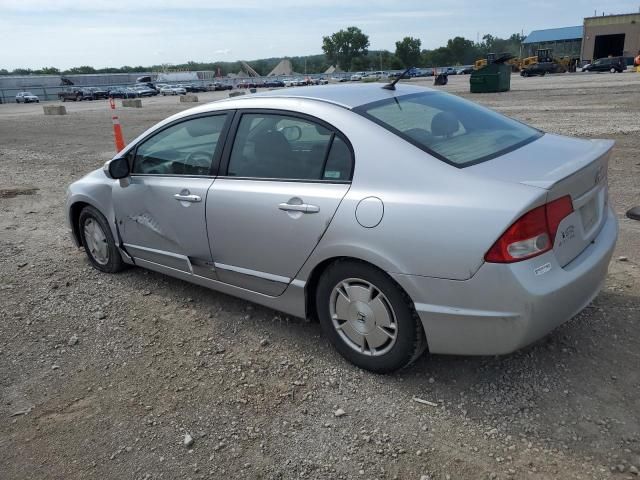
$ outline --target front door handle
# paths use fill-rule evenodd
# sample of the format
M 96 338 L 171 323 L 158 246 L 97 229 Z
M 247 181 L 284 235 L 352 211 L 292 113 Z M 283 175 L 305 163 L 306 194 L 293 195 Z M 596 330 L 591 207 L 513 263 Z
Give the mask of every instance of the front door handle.
M 298 204 L 280 203 L 278 207 L 281 210 L 286 211 L 290 211 L 306 213 L 318 213 L 320 210 L 319 206 L 309 204 L 301 203 L 303 204 Z
M 201 202 L 201 197 L 197 195 L 189 194 L 183 194 L 179 193 L 174 195 L 174 199 L 180 201 L 193 202 L 191 203 Z

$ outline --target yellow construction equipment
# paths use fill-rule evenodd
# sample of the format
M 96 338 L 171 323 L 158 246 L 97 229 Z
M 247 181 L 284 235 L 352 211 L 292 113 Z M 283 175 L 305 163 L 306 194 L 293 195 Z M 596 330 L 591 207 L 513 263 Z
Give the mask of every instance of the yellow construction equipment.
M 496 57 L 495 53 L 488 53 L 485 58 L 481 59 L 475 61 L 474 65 L 474 69 L 477 70 L 486 66 L 486 65 L 494 62 Z
M 474 69 L 477 70 L 484 67 L 488 64 L 494 63 L 496 59 L 496 53 L 489 53 L 485 58 L 476 60 L 474 64 Z M 513 72 L 520 71 L 521 66 L 520 63 L 520 59 L 514 57 L 507 60 L 503 63 L 510 65 Z M 505 52 L 498 55 L 497 57 L 501 58 L 509 56 L 511 55 Z

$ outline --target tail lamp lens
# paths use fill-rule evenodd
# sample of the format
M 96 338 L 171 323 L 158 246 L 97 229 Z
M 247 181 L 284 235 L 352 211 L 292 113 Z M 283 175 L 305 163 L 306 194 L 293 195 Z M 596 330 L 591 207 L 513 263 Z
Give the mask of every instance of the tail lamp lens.
M 494 244 L 484 257 L 487 262 L 500 263 L 513 263 L 537 256 L 552 249 L 558 227 L 561 221 L 574 211 L 570 196 L 565 196 L 529 211 L 512 224 Z

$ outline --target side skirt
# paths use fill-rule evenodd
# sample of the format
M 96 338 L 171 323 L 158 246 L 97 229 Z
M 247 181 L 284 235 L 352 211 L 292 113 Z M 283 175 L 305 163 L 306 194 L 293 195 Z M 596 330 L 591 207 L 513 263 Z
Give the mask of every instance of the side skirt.
M 305 282 L 294 280 L 285 291 L 282 295 L 274 297 L 258 293 L 198 275 L 189 273 L 153 262 L 137 258 L 135 261 L 135 265 L 164 274 L 220 292 L 265 306 L 299 318 L 306 318 L 305 303 Z

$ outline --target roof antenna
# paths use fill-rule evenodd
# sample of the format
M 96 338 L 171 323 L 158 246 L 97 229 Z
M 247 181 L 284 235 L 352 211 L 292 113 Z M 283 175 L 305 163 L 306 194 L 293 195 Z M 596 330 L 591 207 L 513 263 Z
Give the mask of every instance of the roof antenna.
M 405 74 L 406 74 L 410 71 L 416 67 L 414 67 L 413 66 L 408 68 L 394 80 L 391 83 L 387 84 L 382 87 L 383 89 L 392 90 L 396 90 L 395 84 L 396 85 L 399 81 L 400 79 L 404 78 Z M 411 77 L 406 77 L 409 78 Z

